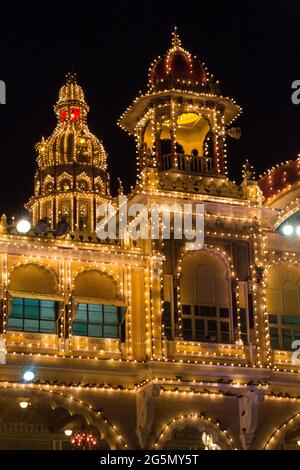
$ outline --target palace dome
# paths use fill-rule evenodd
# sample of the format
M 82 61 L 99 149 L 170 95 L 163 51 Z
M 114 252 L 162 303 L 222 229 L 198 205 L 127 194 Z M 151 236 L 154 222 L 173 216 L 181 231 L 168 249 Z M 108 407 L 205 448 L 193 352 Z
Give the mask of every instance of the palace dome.
M 68 75 L 66 83 L 61 88 L 59 94 L 59 98 L 54 108 L 58 121 L 57 125 L 52 135 L 46 141 L 44 138 L 35 146 L 38 153 L 38 166 L 42 169 L 56 165 L 70 164 L 75 162 L 85 165 L 91 165 L 97 167 L 102 170 L 106 170 L 106 153 L 102 144 L 95 135 L 91 133 L 86 123 L 86 118 L 89 108 L 85 100 L 84 93 L 81 87 L 77 83 L 76 78 L 72 75 Z
M 150 69 L 149 78 L 149 87 L 156 89 L 163 87 L 189 85 L 190 86 L 203 87 L 208 80 L 208 75 L 206 72 L 205 67 L 197 57 L 193 56 L 181 46 L 181 42 L 175 29 L 173 33 L 172 46 L 164 55 L 156 60 Z

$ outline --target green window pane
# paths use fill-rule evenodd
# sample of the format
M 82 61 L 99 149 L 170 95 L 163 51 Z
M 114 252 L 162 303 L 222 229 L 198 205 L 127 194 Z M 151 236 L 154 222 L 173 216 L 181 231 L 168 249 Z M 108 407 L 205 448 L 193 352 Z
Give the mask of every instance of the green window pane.
M 24 299 L 24 317 L 30 319 L 38 319 L 39 317 L 39 300 L 35 299 Z
M 12 319 L 11 314 L 8 319 L 8 330 L 22 331 L 23 329 L 23 319 L 15 318 L 13 318 Z
M 96 313 L 101 314 L 103 310 L 103 306 L 102 305 L 94 304 L 88 304 L 88 309 L 89 313 L 92 312 Z
M 56 313 L 55 310 L 56 303 L 53 301 L 43 301 L 43 299 L 40 303 L 40 317 L 46 320 L 55 320 Z
M 102 337 L 103 335 L 103 327 L 100 325 L 93 325 L 89 324 L 88 327 L 88 336 L 93 337 Z
M 105 305 L 103 307 L 104 309 L 104 313 L 112 314 L 116 314 L 118 310 L 118 307 L 117 306 L 109 305 Z
M 14 317 L 21 318 L 23 317 L 23 302 L 20 303 L 19 301 L 23 299 L 13 299 L 13 303 L 12 310 L 10 314 L 10 317 Z
M 44 309 L 44 310 L 40 312 L 40 315 L 41 319 L 48 320 L 55 320 L 56 316 L 56 314 L 54 310 L 50 309 Z
M 9 317 L 9 328 L 31 332 L 51 333 L 55 332 L 56 306 L 57 302 L 45 300 L 22 298 L 13 298 L 13 304 L 12 311 Z M 13 319 L 19 319 L 19 321 L 13 321 Z
M 39 322 L 38 320 L 28 319 L 24 319 L 24 331 L 33 332 L 39 332 Z
M 43 333 L 55 333 L 55 323 L 56 322 L 52 321 L 41 320 L 40 323 L 40 332 Z
M 39 306 L 39 300 L 37 299 L 33 299 L 25 298 L 24 301 L 25 308 L 37 308 L 38 310 Z
M 104 324 L 103 323 L 103 313 L 101 312 L 93 311 L 89 311 L 89 316 L 88 314 L 89 322 L 90 323 Z
M 87 322 L 87 305 L 85 304 L 79 304 L 78 307 L 76 315 L 76 320 L 78 321 Z
M 87 336 L 87 324 L 81 323 L 73 322 L 72 329 L 72 334 L 76 336 Z
M 40 302 L 41 309 L 45 308 L 54 309 L 55 303 L 54 301 L 42 300 Z
M 105 325 L 103 329 L 103 336 L 107 338 L 118 338 L 119 336 L 119 330 L 117 326 L 109 326 Z
M 103 310 L 102 305 L 90 304 L 88 306 L 88 321 L 92 323 L 96 323 L 101 324 L 103 323 Z
M 104 315 L 104 324 L 113 325 L 118 325 L 118 314 L 117 312 L 113 312 L 109 313 L 105 312 Z

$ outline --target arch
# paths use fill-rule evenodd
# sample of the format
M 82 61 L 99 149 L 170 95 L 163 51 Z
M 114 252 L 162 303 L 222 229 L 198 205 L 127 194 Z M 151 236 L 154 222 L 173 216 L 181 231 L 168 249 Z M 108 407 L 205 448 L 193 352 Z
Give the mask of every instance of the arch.
M 51 193 L 54 189 L 54 179 L 51 175 L 47 175 L 44 180 L 43 182 L 42 189 L 43 194 L 47 194 Z
M 106 186 L 102 178 L 98 176 L 94 179 L 94 183 L 95 191 L 100 194 L 106 194 Z
M 216 342 L 229 343 L 233 341 L 233 333 L 231 313 L 231 276 L 229 265 L 219 253 L 209 249 L 204 249 L 195 251 L 188 251 L 182 258 L 179 265 L 179 283 L 181 311 L 183 328 L 183 337 L 187 340 Z
M 228 286 L 227 284 L 229 279 L 228 267 L 217 254 L 209 250 L 203 250 L 195 251 L 188 251 L 182 260 L 180 276 L 181 282 L 181 296 L 182 302 L 189 301 L 192 297 L 196 297 L 196 300 L 205 304 L 220 304 L 229 305 Z M 199 282 L 201 281 L 203 288 L 199 289 Z
M 60 191 L 67 191 L 71 189 L 72 189 L 73 185 L 72 181 L 73 181 L 72 177 L 73 176 L 66 172 L 64 172 L 60 175 L 59 175 L 57 179 L 58 183 L 58 187 Z
M 109 271 L 103 269 L 95 268 L 91 268 L 89 269 L 85 269 L 77 273 L 73 281 L 73 295 L 77 297 L 81 297 L 103 299 L 111 300 L 120 298 L 120 291 L 117 278 Z
M 269 436 L 263 447 L 263 450 L 271 450 L 275 448 L 278 443 L 278 440 L 281 436 L 286 435 L 289 430 L 294 427 L 296 423 L 300 421 L 300 412 L 294 413 L 291 417 L 286 420 L 274 431 Z
M 173 431 L 179 428 L 183 428 L 186 426 L 197 428 L 201 432 L 211 433 L 214 443 L 221 447 L 222 450 L 233 450 L 233 440 L 227 431 L 223 430 L 218 422 L 209 417 L 196 413 L 187 413 L 182 415 L 171 418 L 161 429 L 155 436 L 150 448 L 157 449 L 162 449 L 164 445 L 172 436 Z
M 271 345 L 272 349 L 287 350 L 291 350 L 293 341 L 300 338 L 300 269 L 298 265 L 290 262 L 273 262 L 268 268 L 265 277 L 266 301 L 266 313 L 268 322 Z
M 84 172 L 83 172 L 76 176 L 76 185 L 78 190 L 83 191 L 90 191 L 92 188 L 92 182 L 90 177 Z M 85 188 L 80 186 L 83 183 L 85 183 Z
M 51 294 L 56 295 L 59 293 L 57 276 L 54 270 L 50 267 L 43 264 L 31 263 L 26 263 L 22 264 L 18 264 L 12 267 L 9 277 L 9 290 L 19 292 L 27 292 L 41 294 Z
M 193 154 L 194 149 L 198 152 L 194 155 L 205 156 L 205 150 L 204 145 L 205 139 L 211 128 L 210 124 L 209 119 L 205 114 L 197 112 L 193 110 L 185 110 L 180 112 L 177 116 L 176 127 L 176 141 L 181 144 L 183 148 L 185 153 L 189 155 Z
M 128 445 L 118 430 L 117 426 L 104 416 L 103 412 L 97 409 L 93 406 L 80 399 L 67 394 L 58 390 L 57 387 L 52 387 L 43 388 L 43 386 L 34 384 L 26 384 L 2 382 L 0 385 L 0 390 L 8 390 L 10 399 L 16 397 L 19 399 L 21 394 L 22 399 L 26 399 L 32 403 L 37 412 L 41 414 L 45 413 L 51 427 L 51 421 L 61 414 L 65 420 L 69 418 L 77 423 L 82 424 L 89 430 L 97 429 L 101 438 L 105 440 L 111 449 L 117 449 L 128 448 Z M 59 429 L 67 429 L 66 423 L 62 418 Z M 47 399 L 44 401 L 44 394 L 47 394 Z

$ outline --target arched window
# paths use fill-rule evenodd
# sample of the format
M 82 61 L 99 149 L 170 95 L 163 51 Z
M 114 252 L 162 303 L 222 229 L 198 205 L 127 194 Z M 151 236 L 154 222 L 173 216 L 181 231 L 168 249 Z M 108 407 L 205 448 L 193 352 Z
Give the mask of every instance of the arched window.
M 271 346 L 273 349 L 286 350 L 291 350 L 293 341 L 300 340 L 300 268 L 292 265 L 285 265 L 281 264 L 272 266 L 269 271 L 267 278 L 266 296 L 267 300 L 267 308 Z
M 71 189 L 72 185 L 70 180 L 68 179 L 63 179 L 60 184 L 60 187 L 62 191 L 69 191 Z
M 228 269 L 224 262 L 217 255 L 207 251 L 203 250 L 201 251 L 187 254 L 182 261 L 182 265 L 180 281 L 180 290 L 182 310 L 183 335 L 184 339 L 196 341 L 229 343 L 232 342 L 232 326 L 230 310 L 230 303 L 231 293 L 229 275 Z
M 72 325 L 72 333 L 76 336 L 85 336 L 103 338 L 116 338 L 123 339 L 125 334 L 125 325 L 124 321 L 125 311 L 125 305 L 119 294 L 116 281 L 109 274 L 95 269 L 84 271 L 75 278 L 74 292 L 75 308 L 74 317 Z
M 29 264 L 17 266 L 10 274 L 9 295 L 9 306 L 8 325 L 7 323 L 8 330 L 38 333 L 57 333 L 57 320 L 59 316 L 59 300 L 57 280 L 55 272 L 43 266 L 29 263 Z

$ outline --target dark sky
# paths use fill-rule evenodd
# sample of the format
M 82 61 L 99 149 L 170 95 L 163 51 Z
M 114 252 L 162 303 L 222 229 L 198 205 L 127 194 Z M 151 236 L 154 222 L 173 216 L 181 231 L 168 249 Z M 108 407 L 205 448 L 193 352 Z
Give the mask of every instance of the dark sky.
M 206 2 L 191 0 L 187 2 L 181 1 L 119 2 L 115 1 L 74 3 L 70 2 L 41 2 L 32 8 L 27 1 L 23 8 L 16 3 L 12 10 L 6 12 L 1 4 L 0 35 L 0 79 L 7 83 L 7 104 L 0 106 L 0 152 L 1 164 L 0 211 L 20 216 L 24 204 L 33 192 L 33 179 L 35 168 L 35 144 L 43 134 L 47 138 L 57 123 L 52 109 L 66 73 L 72 69 L 76 71 L 78 80 L 83 87 L 91 109 L 88 120 L 90 128 L 103 142 L 109 154 L 109 168 L 115 189 L 117 175 L 122 178 L 127 189 L 135 182 L 135 167 L 136 161 L 134 139 L 117 127 L 117 120 L 141 89 L 146 91 L 147 72 L 151 61 L 169 48 L 173 24 L 177 25 L 184 47 L 202 59 L 221 84 L 221 90 L 224 95 L 233 97 L 243 108 L 243 116 L 234 124 L 242 127 L 242 140 L 229 142 L 229 169 L 233 178 L 240 179 L 242 164 L 247 157 L 256 168 L 258 174 L 278 162 L 296 157 L 300 149 L 300 107 L 291 103 L 291 82 L 300 78 L 300 3 L 286 1 L 280 6 L 273 2 Z

